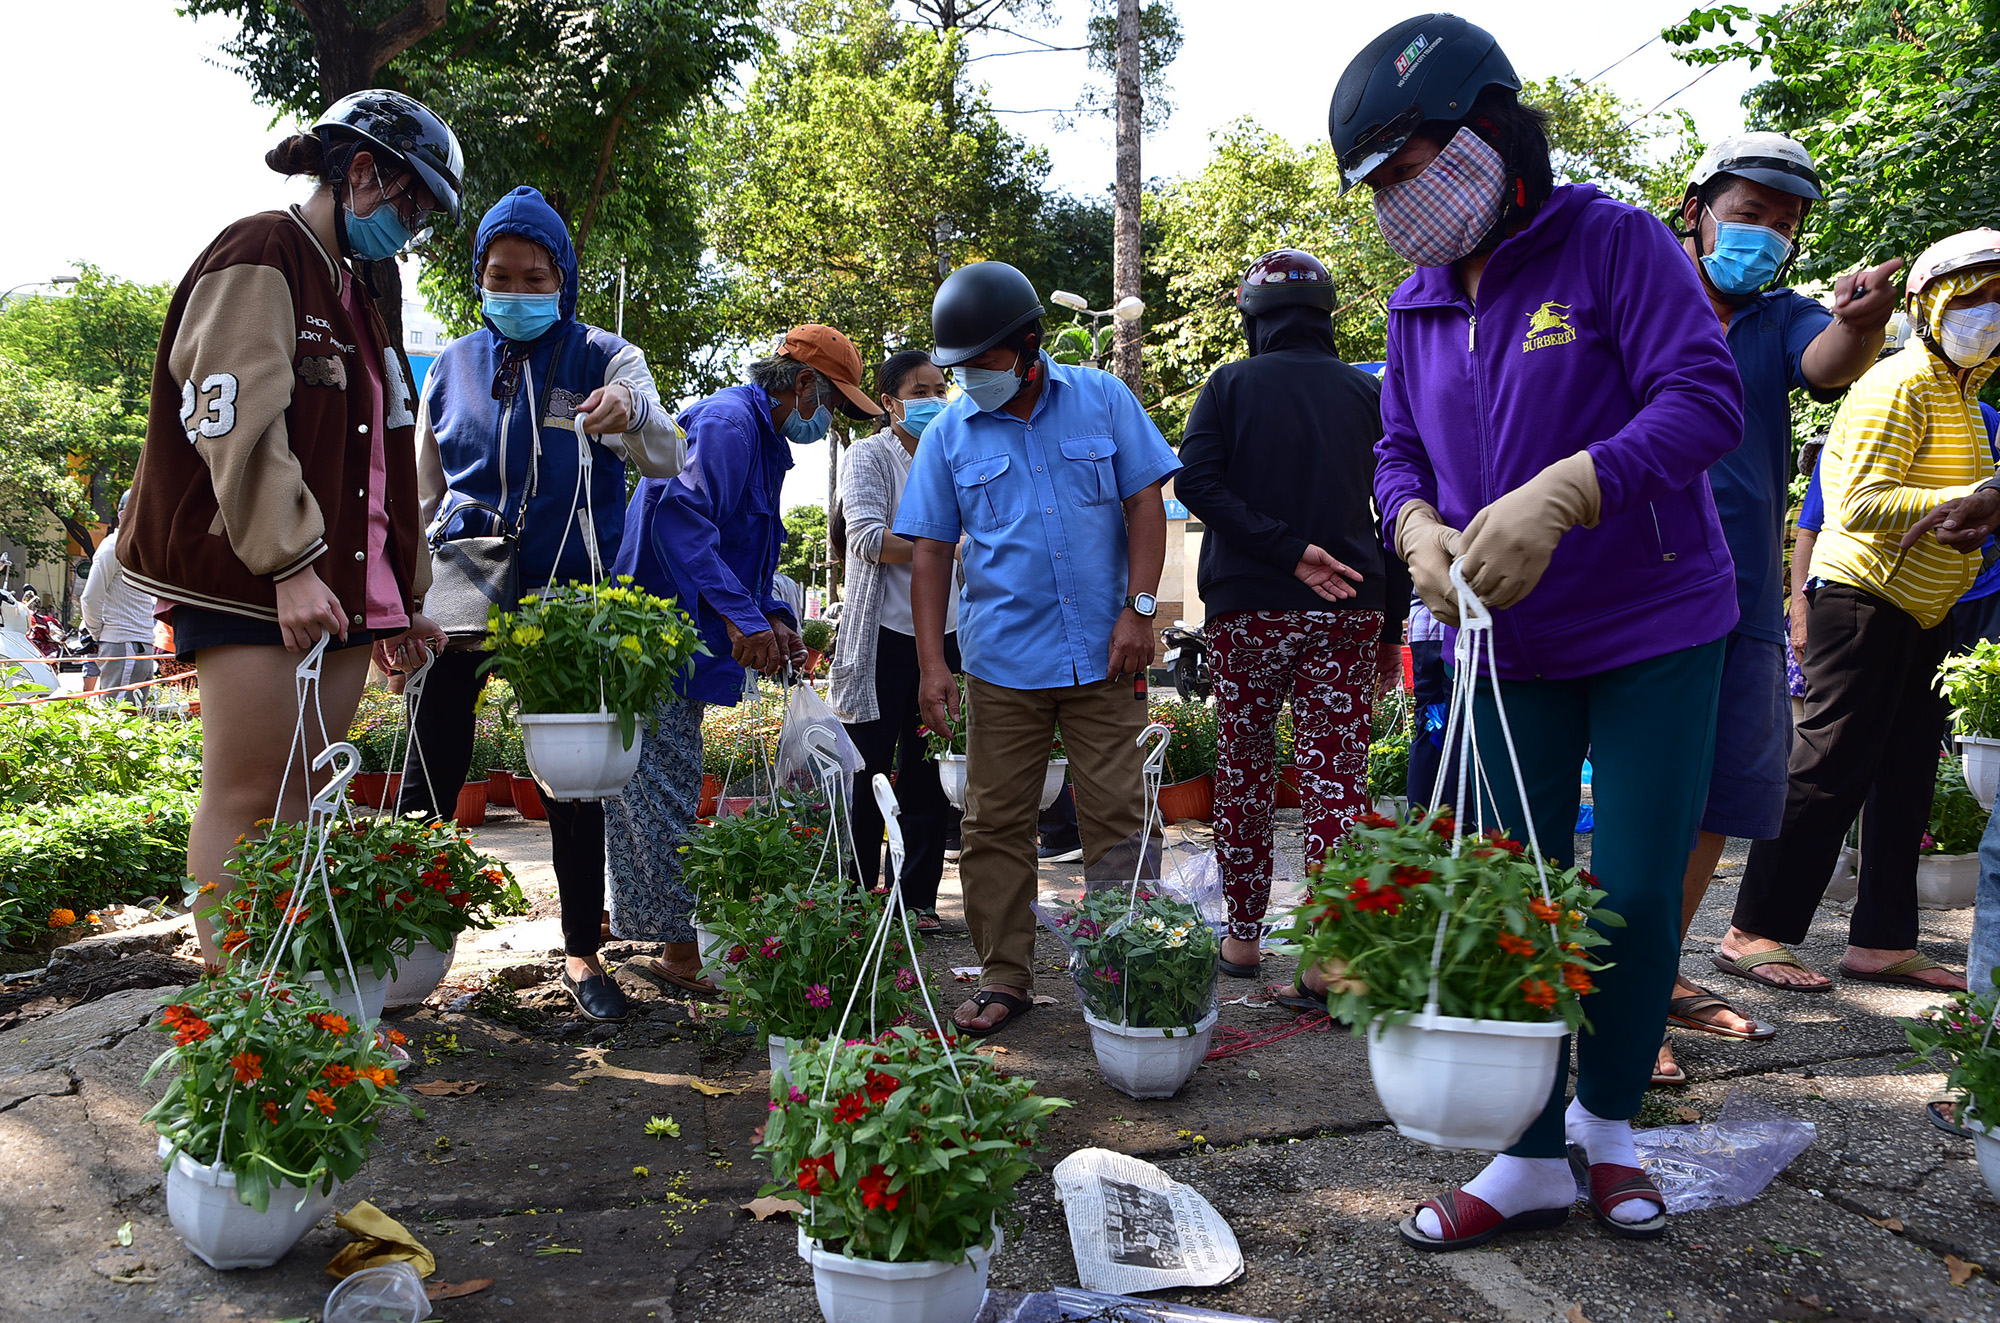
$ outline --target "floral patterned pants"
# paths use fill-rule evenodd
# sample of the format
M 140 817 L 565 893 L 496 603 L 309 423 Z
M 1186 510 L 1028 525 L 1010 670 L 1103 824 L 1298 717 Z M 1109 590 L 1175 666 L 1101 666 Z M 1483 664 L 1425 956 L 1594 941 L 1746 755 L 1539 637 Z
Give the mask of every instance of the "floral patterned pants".
M 644 733 L 640 764 L 621 797 L 604 801 L 609 909 L 612 932 L 621 939 L 663 942 L 693 942 L 693 895 L 682 876 L 680 848 L 696 818 L 702 777 L 702 703 L 669 699 L 657 706 L 654 727 Z
M 1209 617 L 1206 627 L 1218 710 L 1219 754 L 1215 793 L 1215 848 L 1230 907 L 1229 937 L 1256 941 L 1270 894 L 1276 720 L 1282 703 L 1291 701 L 1300 794 L 1306 826 L 1305 858 L 1309 864 L 1321 858 L 1366 806 L 1366 778 L 1371 709 L 1384 614 L 1372 610 L 1233 612 Z

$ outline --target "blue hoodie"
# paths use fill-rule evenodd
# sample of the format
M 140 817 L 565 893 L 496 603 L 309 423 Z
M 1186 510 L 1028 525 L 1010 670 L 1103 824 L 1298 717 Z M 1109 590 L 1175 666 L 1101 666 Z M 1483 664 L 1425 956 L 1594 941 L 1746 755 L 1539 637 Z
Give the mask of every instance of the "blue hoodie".
M 576 320 L 578 265 L 567 226 L 536 189 L 521 186 L 498 201 L 483 217 L 476 236 L 473 277 L 493 240 L 504 235 L 522 236 L 548 249 L 562 275 L 559 322 L 530 345 L 513 345 L 487 321 L 482 330 L 453 341 L 438 357 L 426 379 L 424 399 L 448 489 L 428 530 L 434 540 L 490 532 L 490 519 L 463 506 L 472 499 L 502 510 L 510 522 L 519 524 L 526 504 L 520 554 L 521 586 L 525 592 L 553 581 L 588 580 L 592 576 L 581 525 L 569 529 L 578 503 L 579 453 L 574 425 L 578 405 L 605 382 L 614 359 L 638 356 L 622 338 Z M 606 572 L 617 556 L 621 540 L 626 489 L 623 437 L 592 438 L 592 478 L 587 495 Z M 672 426 L 646 379 L 644 390 L 634 389 L 634 434 L 646 427 Z M 506 355 L 529 350 L 509 400 L 493 399 L 494 382 Z M 531 401 L 548 400 L 540 425 L 540 463 L 530 479 L 537 441 Z

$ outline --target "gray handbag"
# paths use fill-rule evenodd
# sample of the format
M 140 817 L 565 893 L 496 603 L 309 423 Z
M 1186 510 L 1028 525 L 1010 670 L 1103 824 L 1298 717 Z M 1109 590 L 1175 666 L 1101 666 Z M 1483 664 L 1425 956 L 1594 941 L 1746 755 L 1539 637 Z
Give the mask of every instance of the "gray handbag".
M 482 502 L 464 500 L 455 507 L 455 513 L 476 510 L 490 515 L 495 531 L 486 535 L 432 541 L 432 584 L 424 600 L 424 612 L 447 635 L 449 650 L 483 649 L 489 630 L 489 607 L 512 611 L 521 602 L 518 530 L 511 528 L 501 512 Z

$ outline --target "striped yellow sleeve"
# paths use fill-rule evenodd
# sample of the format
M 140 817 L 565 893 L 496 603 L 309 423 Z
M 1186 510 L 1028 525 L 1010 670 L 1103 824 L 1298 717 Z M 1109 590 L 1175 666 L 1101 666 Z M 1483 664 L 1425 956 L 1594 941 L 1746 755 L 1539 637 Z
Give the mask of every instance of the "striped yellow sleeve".
M 1919 383 L 1891 380 L 1881 382 L 1878 389 L 1850 397 L 1838 416 L 1827 449 L 1840 455 L 1840 481 L 1832 503 L 1839 526 L 1855 534 L 1901 532 L 1944 501 L 1968 494 L 1970 485 L 1929 485 L 1920 479 L 1941 476 L 1934 471 L 1915 475 L 1918 453 L 1931 428 L 1927 403 Z

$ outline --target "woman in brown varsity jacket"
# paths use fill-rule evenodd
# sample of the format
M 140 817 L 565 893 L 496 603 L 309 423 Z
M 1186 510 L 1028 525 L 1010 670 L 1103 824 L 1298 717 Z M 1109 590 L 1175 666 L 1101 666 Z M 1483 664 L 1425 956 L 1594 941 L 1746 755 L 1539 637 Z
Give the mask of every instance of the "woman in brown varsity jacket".
M 171 614 L 178 653 L 197 667 L 204 696 L 202 791 L 190 838 L 189 873 L 199 882 L 234 886 L 224 869 L 236 840 L 273 812 L 277 786 L 287 786 L 277 817 L 302 819 L 322 728 L 338 737 L 349 728 L 366 675 L 371 642 L 386 665 L 444 639 L 419 609 L 430 566 L 419 522 L 411 387 L 366 284 L 348 259 L 387 260 L 427 231 L 435 214 L 457 221 L 463 161 L 452 131 L 420 103 L 395 92 L 368 90 L 337 102 L 309 134 L 290 137 L 265 158 L 280 174 L 312 174 L 321 184 L 304 205 L 253 215 L 228 226 L 189 269 L 170 305 L 155 366 L 148 430 L 117 555 L 132 580 L 158 595 Z M 306 761 L 286 767 L 294 725 L 294 668 L 328 634 L 319 717 L 308 721 Z M 215 961 L 214 934 L 203 927 L 204 954 Z

